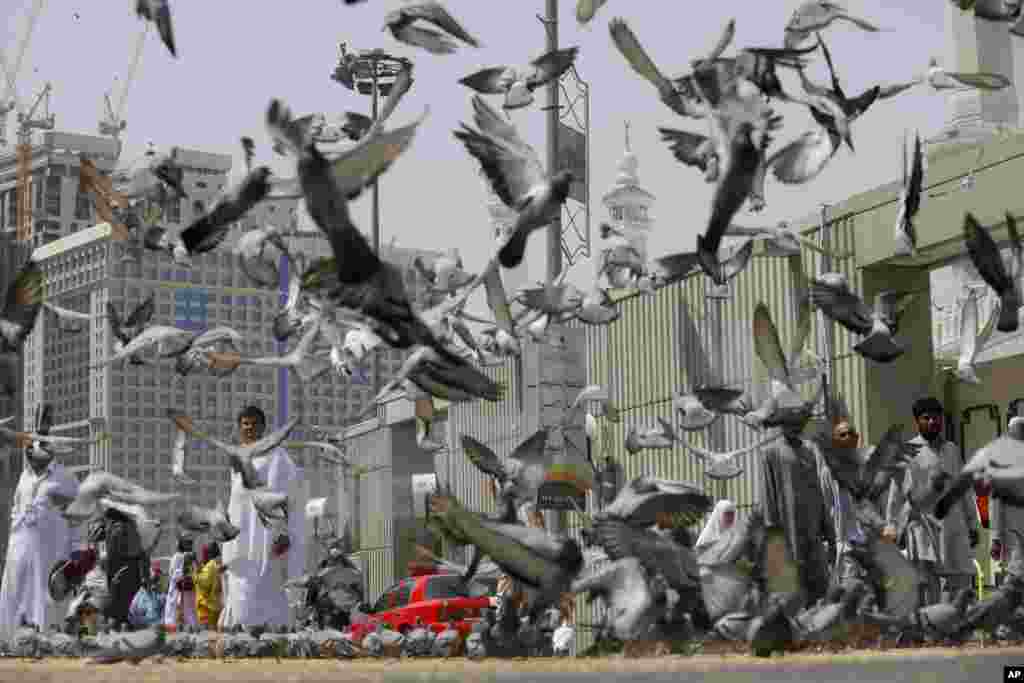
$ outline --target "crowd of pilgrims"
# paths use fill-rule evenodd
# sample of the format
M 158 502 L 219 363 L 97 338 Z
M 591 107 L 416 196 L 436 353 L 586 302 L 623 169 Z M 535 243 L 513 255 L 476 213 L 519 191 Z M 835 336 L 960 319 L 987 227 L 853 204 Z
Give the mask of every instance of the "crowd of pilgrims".
M 242 511 L 246 490 L 234 473 L 229 510 L 241 530 L 235 541 L 201 543 L 197 557 L 193 537 L 182 534 L 166 574 L 147 554 L 134 517 L 112 506 L 86 525 L 84 544 L 67 527 L 59 534 L 60 516 L 36 503 L 42 481 L 75 481 L 51 458 L 29 452 L 13 503 L 11 535 L 0 594 L 0 654 L 82 654 L 82 644 L 113 632 L 159 627 L 181 649 L 217 632 L 235 639 L 238 654 L 285 653 L 300 656 L 352 656 L 392 652 L 410 655 L 567 655 L 575 651 L 575 596 L 568 594 L 539 621 L 528 628 L 515 609 L 523 602 L 524 588 L 507 575 L 497 581 L 498 608 L 486 610 L 467 635 L 448 624 L 440 631 L 422 625 L 402 635 L 378 624 L 359 643 L 351 643 L 346 627 L 368 619 L 369 606 L 360 602 L 338 618 L 324 619 L 305 611 L 305 623 L 297 623 L 284 588 L 304 570 L 303 524 L 291 525 L 287 537 L 273 536 Z M 796 559 L 797 607 L 779 607 L 795 632 L 811 630 L 822 609 L 840 604 L 843 625 L 894 636 L 896 644 L 963 640 L 982 631 L 1000 639 L 1018 640 L 1024 624 L 1023 508 L 995 497 L 991 504 L 991 558 L 1003 569 L 997 586 L 983 586 L 976 559 L 982 521 L 973 487 L 941 520 L 927 511 L 944 483 L 960 471 L 960 449 L 945 437 L 943 408 L 935 398 L 913 403 L 917 453 L 873 504 L 886 524 L 881 536 L 915 566 L 923 578 L 913 614 L 896 620 L 884 610 L 884 578 L 864 559 L 865 529 L 852 510 L 849 495 L 829 474 L 818 443 L 803 438 L 800 428 L 784 427 L 781 441 L 765 449 L 757 506 L 741 513 L 731 500 L 718 500 L 697 539 L 661 515 L 655 530 L 689 547 L 697 559 L 703 596 L 685 618 L 693 627 L 689 641 L 747 641 L 751 614 L 764 614 L 765 574 L 776 564 L 743 553 L 753 524 L 781 530 L 788 556 Z M 296 468 L 286 450 L 278 449 L 253 463 L 274 489 L 295 493 Z M 247 408 L 239 417 L 241 444 L 260 439 L 267 423 L 259 409 Z M 834 447 L 859 447 L 860 437 L 849 418 L 837 418 L 830 435 Z M 67 598 L 63 624 L 45 623 L 57 596 Z M 529 504 L 518 512 L 524 524 L 543 527 L 543 517 Z M 1024 418 L 1010 416 L 1008 435 L 1024 440 Z M 597 625 L 597 644 L 614 641 Z M 672 643 L 661 641 L 655 651 L 673 652 Z M 273 644 L 291 639 L 282 651 Z

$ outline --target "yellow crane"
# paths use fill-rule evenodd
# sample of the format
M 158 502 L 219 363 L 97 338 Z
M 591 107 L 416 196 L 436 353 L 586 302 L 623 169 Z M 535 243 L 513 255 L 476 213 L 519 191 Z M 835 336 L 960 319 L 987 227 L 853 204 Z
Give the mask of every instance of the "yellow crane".
M 99 135 L 111 136 L 118 144 L 117 156 L 120 156 L 121 147 L 120 134 L 126 127 L 126 121 L 123 117 L 124 109 L 129 90 L 133 82 L 138 68 L 148 32 L 151 24 L 146 21 L 137 38 L 132 59 L 122 85 L 116 108 L 112 105 L 110 91 L 104 95 L 105 103 L 106 117 L 99 122 Z
M 52 89 L 52 85 L 48 81 L 27 112 L 18 112 L 17 169 L 16 173 L 17 217 L 16 240 L 24 242 L 32 242 L 32 236 L 31 161 L 32 155 L 31 136 L 33 129 L 52 130 L 55 125 L 55 116 L 49 112 L 49 94 Z M 41 104 L 43 114 L 36 116 Z

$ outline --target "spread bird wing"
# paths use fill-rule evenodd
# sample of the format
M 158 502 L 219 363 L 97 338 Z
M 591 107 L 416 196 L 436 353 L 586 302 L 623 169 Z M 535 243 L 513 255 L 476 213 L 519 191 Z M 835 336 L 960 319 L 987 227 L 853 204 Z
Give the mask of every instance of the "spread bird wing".
M 712 499 L 699 487 L 686 482 L 672 481 L 642 476 L 633 480 L 622 489 L 613 501 L 604 511 L 607 516 L 617 518 L 634 527 L 651 527 L 657 522 L 657 512 L 665 513 L 698 516 L 707 512 L 712 504 Z
M 526 439 L 515 448 L 510 457 L 520 461 L 524 466 L 535 465 L 544 465 L 546 462 L 545 448 L 549 437 L 549 430 L 546 428 L 542 428 Z
M 488 446 L 468 435 L 462 435 L 461 442 L 463 451 L 472 464 L 483 473 L 494 477 L 503 482 L 508 475 L 503 462 Z
M 46 276 L 39 264 L 35 261 L 30 259 L 20 269 L 14 281 L 7 289 L 3 314 L 5 320 L 18 326 L 18 343 L 22 342 L 32 331 L 46 296 Z
M 699 264 L 698 255 L 694 252 L 681 252 L 660 257 L 653 259 L 647 266 L 648 274 L 656 280 L 658 287 L 666 286 L 682 280 L 688 274 Z
M 428 107 L 418 119 L 407 125 L 366 135 L 350 149 L 331 161 L 331 175 L 337 187 L 337 191 L 349 196 L 359 192 L 387 170 L 410 146 L 420 125 L 429 113 Z
M 1000 90 L 1008 87 L 1012 83 L 1007 77 L 997 73 L 979 72 L 954 72 L 944 71 L 945 75 L 956 81 L 966 86 L 988 90 Z
M 687 131 L 663 127 L 659 127 L 658 130 L 662 137 L 662 141 L 669 143 L 669 148 L 677 160 L 686 165 L 696 167 L 703 171 L 707 171 L 707 156 L 704 152 L 711 140 L 706 136 Z
M 699 585 L 700 581 L 696 560 L 692 551 L 646 529 L 634 529 L 619 520 L 596 520 L 593 529 L 597 544 L 604 548 L 612 561 L 635 556 L 648 571 L 661 573 L 673 588 L 692 587 Z
M 609 30 L 614 44 L 635 72 L 655 86 L 662 96 L 675 94 L 675 89 L 671 82 L 659 70 L 627 23 L 620 18 L 613 18 L 609 23 Z
M 1013 287 L 1014 283 L 1003 262 L 998 246 L 986 229 L 980 225 L 969 211 L 964 217 L 964 236 L 968 251 L 972 261 L 982 278 L 997 294 L 1001 294 Z
M 299 422 L 300 417 L 293 417 L 278 429 L 263 437 L 256 442 L 248 446 L 254 456 L 267 452 L 280 445 Z M 213 440 L 209 440 L 213 443 Z
M 496 194 L 509 207 L 517 210 L 535 188 L 545 183 L 547 179 L 540 161 L 532 147 L 524 144 L 518 145 L 511 144 L 496 136 L 478 132 L 463 124 L 463 130 L 455 131 L 456 138 L 462 141 L 468 151 L 477 159 Z M 474 96 L 474 106 L 487 106 L 479 96 Z
M 1005 214 L 1009 240 L 1009 246 L 1011 257 L 1011 262 L 1009 270 L 1010 276 L 1016 280 L 1024 275 L 1024 245 L 1022 245 L 1020 236 L 1015 218 L 1008 210 Z
M 847 289 L 832 286 L 812 280 L 810 284 L 810 291 L 811 303 L 824 312 L 826 316 L 852 332 L 859 334 L 869 334 L 873 326 L 873 310 L 858 297 Z
M 906 440 L 903 436 L 901 427 L 897 424 L 890 427 L 868 455 L 863 466 L 862 482 L 868 487 L 863 496 L 875 501 L 888 488 L 890 480 L 913 461 L 922 446 Z
M 401 8 L 402 13 L 413 19 L 421 19 L 429 22 L 442 29 L 451 35 L 474 47 L 479 47 L 479 42 L 465 30 L 457 20 L 438 2 L 421 2 Z
M 776 328 L 767 307 L 764 303 L 760 303 L 755 307 L 753 322 L 753 332 L 755 352 L 767 370 L 770 378 L 785 385 L 789 389 L 793 388 L 788 368 L 788 363 Z
M 562 76 L 574 63 L 579 51 L 578 46 L 550 51 L 530 63 L 535 69 L 529 76 L 527 80 L 528 87 L 535 88 L 546 84 Z
M 740 273 L 744 271 L 752 256 L 755 240 L 749 238 L 740 248 L 736 249 L 732 255 L 725 259 L 719 262 L 718 267 L 722 279 L 726 281 L 730 280 Z
M 134 308 L 128 318 L 124 321 L 123 326 L 130 329 L 138 329 L 149 324 L 155 313 L 155 296 L 151 294 L 149 297 Z
M 387 121 L 402 99 L 408 92 L 411 88 L 414 82 L 412 74 L 413 67 L 411 62 L 406 62 L 399 71 L 393 82 L 389 93 L 382 105 L 380 113 L 375 123 L 378 127 L 382 126 L 385 121 Z
M 490 95 L 502 94 L 506 92 L 507 88 L 503 77 L 508 68 L 504 66 L 492 67 L 482 69 L 459 80 L 459 83 L 481 94 Z
M 764 164 L 771 168 L 774 176 L 778 181 L 787 184 L 801 184 L 812 180 L 822 171 L 838 150 L 840 139 L 821 126 L 804 134 L 775 153 Z

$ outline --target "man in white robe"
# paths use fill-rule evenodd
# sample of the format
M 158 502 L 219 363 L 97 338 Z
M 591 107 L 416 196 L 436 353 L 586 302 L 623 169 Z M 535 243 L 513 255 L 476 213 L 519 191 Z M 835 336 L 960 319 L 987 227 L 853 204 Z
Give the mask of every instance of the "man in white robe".
M 289 494 L 287 534 L 283 537 L 263 526 L 252 503 L 251 492 L 244 487 L 240 473 L 233 472 L 229 508 L 230 519 L 240 530 L 238 538 L 222 545 L 223 563 L 226 569 L 226 592 L 220 624 L 225 629 L 239 624 L 245 627 L 266 625 L 277 626 L 291 625 L 291 613 L 284 582 L 301 577 L 305 569 L 305 540 L 304 489 L 300 471 L 284 448 L 278 448 L 270 453 L 253 459 L 253 466 L 268 490 Z M 266 430 L 266 417 L 259 408 L 250 405 L 239 416 L 240 443 L 244 446 L 259 440 Z
M 942 490 L 942 483 L 959 473 L 962 465 L 957 446 L 943 436 L 943 409 L 938 400 L 930 397 L 914 402 L 913 413 L 919 436 L 909 442 L 922 447 L 906 469 L 902 486 L 895 482 L 891 485 L 887 517 L 887 536 L 899 538 L 899 529 L 905 529 L 906 556 L 929 577 L 921 603 L 928 606 L 941 600 L 948 600 L 961 589 L 972 587 L 976 573 L 973 561 L 980 523 L 973 487 L 968 490 L 960 503 L 941 521 L 933 517 L 934 507 Z
M 82 547 L 79 529 L 72 529 L 51 502 L 46 492 L 56 489 L 61 496 L 75 497 L 79 482 L 45 450 L 31 447 L 25 450 L 24 467 L 13 497 L 9 538 L 0 594 L 0 640 L 10 639 L 22 620 L 46 628 L 52 623 L 61 623 L 61 611 L 49 596 L 48 583 L 50 571 L 56 562 Z

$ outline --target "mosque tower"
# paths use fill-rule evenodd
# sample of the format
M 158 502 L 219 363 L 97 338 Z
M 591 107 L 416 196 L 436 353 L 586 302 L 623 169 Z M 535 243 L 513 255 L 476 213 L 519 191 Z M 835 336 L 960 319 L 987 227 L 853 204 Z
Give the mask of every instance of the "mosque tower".
M 1024 73 L 1024 40 L 1010 33 L 1010 25 L 976 18 L 974 11 L 962 11 L 953 3 L 946 2 L 945 7 L 944 53 L 938 65 L 950 71 L 969 72 L 991 72 L 1006 76 L 1011 82 L 1010 87 L 997 91 L 984 91 L 965 87 L 946 92 L 948 111 L 947 123 L 939 134 L 927 142 L 938 147 L 961 144 L 976 144 L 1003 128 L 1018 128 L 1022 122 L 1024 88 L 1017 87 L 1018 73 Z M 1002 0 L 978 0 L 978 5 L 990 4 L 1002 10 Z
M 638 158 L 631 148 L 629 136 L 630 123 L 625 122 L 625 153 L 618 165 L 618 174 L 612 187 L 602 198 L 602 202 L 609 211 L 611 227 L 621 231 L 635 248 L 642 254 L 646 254 L 647 244 L 653 222 L 648 212 L 655 200 L 655 196 L 640 187 L 638 175 Z M 600 251 L 600 241 L 594 251 Z M 600 240 L 600 234 L 595 239 Z

